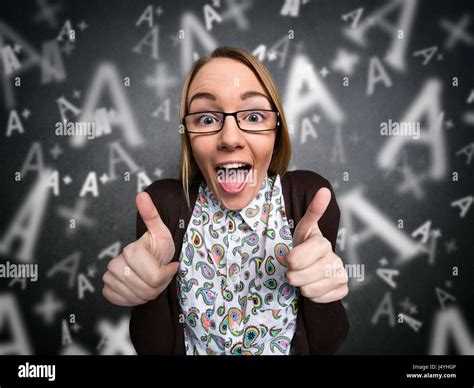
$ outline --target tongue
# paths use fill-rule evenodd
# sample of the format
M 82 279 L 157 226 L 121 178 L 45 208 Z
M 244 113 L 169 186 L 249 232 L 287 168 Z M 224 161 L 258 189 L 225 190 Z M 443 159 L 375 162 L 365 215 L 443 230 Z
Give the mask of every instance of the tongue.
M 228 182 L 222 181 L 224 182 L 220 182 L 221 187 L 227 192 L 232 193 L 239 192 L 244 182 Z
M 231 174 L 226 174 L 222 177 L 218 177 L 218 183 L 222 186 L 223 190 L 229 193 L 237 193 L 241 191 L 246 182 L 247 173 L 242 170 L 238 171 L 234 171 L 236 172 Z

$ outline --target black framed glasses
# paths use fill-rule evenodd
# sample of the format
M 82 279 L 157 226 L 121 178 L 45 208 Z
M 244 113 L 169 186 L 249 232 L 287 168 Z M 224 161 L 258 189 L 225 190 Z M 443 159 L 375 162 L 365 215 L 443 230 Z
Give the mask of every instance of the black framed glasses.
M 206 134 L 216 133 L 222 130 L 226 116 L 233 116 L 240 130 L 251 133 L 269 131 L 277 129 L 279 125 L 279 111 L 263 109 L 249 109 L 229 113 L 218 111 L 211 111 L 195 112 L 185 115 L 183 119 L 183 124 L 187 132 L 191 133 Z

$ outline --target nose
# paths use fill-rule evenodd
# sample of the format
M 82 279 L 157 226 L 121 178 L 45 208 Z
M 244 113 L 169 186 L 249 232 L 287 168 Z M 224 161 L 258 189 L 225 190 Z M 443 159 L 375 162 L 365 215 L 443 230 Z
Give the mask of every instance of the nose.
M 244 134 L 239 128 L 236 121 L 235 122 L 236 118 L 231 116 L 226 116 L 224 119 L 223 127 L 219 134 L 219 140 L 218 144 L 220 149 L 225 149 L 232 150 L 238 148 L 243 148 L 245 144 L 244 139 Z

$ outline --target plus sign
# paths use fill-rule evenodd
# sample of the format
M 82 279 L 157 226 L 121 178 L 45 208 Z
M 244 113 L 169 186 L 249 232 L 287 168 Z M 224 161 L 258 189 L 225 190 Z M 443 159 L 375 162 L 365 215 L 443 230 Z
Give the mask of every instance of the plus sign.
M 108 178 L 107 173 L 106 175 L 105 173 L 101 175 L 99 179 L 103 185 L 104 184 L 107 183 L 109 180 L 109 176 Z
M 448 254 L 457 250 L 457 248 L 456 241 L 452 239 L 451 240 L 445 243 L 446 251 Z
M 163 171 L 162 169 L 158 168 L 156 168 L 154 172 L 154 175 L 160 178 L 161 178 Z
M 450 50 L 453 49 L 457 42 L 460 41 L 470 46 L 474 44 L 474 38 L 466 32 L 466 28 L 467 28 L 470 22 L 470 15 L 463 15 L 460 21 L 456 25 L 452 22 L 445 19 L 441 20 L 441 27 L 445 30 L 450 34 L 446 41 L 444 45 L 446 49 Z
M 82 20 L 78 25 L 79 29 L 82 31 L 84 31 L 88 26 L 84 20 Z
M 26 108 L 22 111 L 21 115 L 26 119 L 28 119 L 31 114 L 31 112 Z
M 67 41 L 61 48 L 62 51 L 69 57 L 74 49 L 74 45 Z
M 328 69 L 325 67 L 323 67 L 320 71 L 320 73 L 323 77 L 324 78 L 330 73 Z
M 166 96 L 168 89 L 177 85 L 177 81 L 176 77 L 170 76 L 168 73 L 166 64 L 161 63 L 157 65 L 156 70 L 153 76 L 148 76 L 145 81 L 145 84 L 149 87 L 154 88 L 158 96 L 158 97 L 162 98 Z
M 101 355 L 112 354 L 135 354 L 134 349 L 130 341 L 129 330 L 129 323 L 127 319 L 123 318 L 115 325 L 107 320 L 102 320 L 97 323 L 97 331 L 102 334 L 101 339 L 97 347 Z
M 454 127 L 453 121 L 450 119 L 451 120 L 447 120 L 445 123 L 446 129 L 450 129 Z
M 50 150 L 51 156 L 52 154 L 53 159 L 57 159 L 63 152 L 62 148 L 56 143 L 54 147 Z
M 39 8 L 39 13 L 35 15 L 34 20 L 36 22 L 44 21 L 52 28 L 58 28 L 58 21 L 56 15 L 61 9 L 61 6 L 57 4 L 49 4 L 48 0 L 35 0 Z
M 74 209 L 67 208 L 63 206 L 59 207 L 58 211 L 58 215 L 65 219 L 70 220 L 74 220 L 77 225 L 82 225 L 88 228 L 91 228 L 95 226 L 95 221 L 87 217 L 84 213 L 88 203 L 83 199 L 81 199 L 76 202 Z M 70 233 L 75 229 L 69 228 L 68 231 Z
M 225 12 L 221 13 L 222 21 L 225 22 L 231 19 L 234 19 L 237 25 L 240 30 L 245 30 L 249 28 L 249 23 L 245 16 L 244 11 L 248 10 L 253 4 L 248 0 L 239 0 L 241 1 L 233 0 L 226 0 L 226 4 L 227 8 Z
M 35 306 L 35 312 L 43 318 L 45 323 L 49 325 L 49 324 L 53 323 L 56 317 L 56 314 L 64 309 L 63 303 L 56 299 L 52 291 L 47 291 L 43 296 L 43 301 Z
M 411 306 L 410 300 L 407 298 L 405 298 L 405 300 L 399 303 L 401 307 L 403 307 L 405 311 L 408 311 Z
M 91 277 L 91 278 L 95 277 L 96 273 L 96 267 L 91 265 L 87 269 L 87 276 Z
M 422 176 L 417 176 L 408 165 L 400 169 L 402 173 L 404 180 L 398 188 L 399 192 L 404 193 L 410 191 L 414 194 L 415 197 L 419 199 L 423 198 L 424 194 L 423 187 L 422 189 L 421 182 L 423 181 Z
M 81 325 L 80 326 L 77 322 L 71 325 L 71 329 L 76 333 L 82 328 Z

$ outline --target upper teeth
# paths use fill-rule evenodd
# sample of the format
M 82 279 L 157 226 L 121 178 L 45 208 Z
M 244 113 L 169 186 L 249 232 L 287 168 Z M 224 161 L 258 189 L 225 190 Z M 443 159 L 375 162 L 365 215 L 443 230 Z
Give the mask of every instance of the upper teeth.
M 236 168 L 243 167 L 246 165 L 242 163 L 227 163 L 229 164 L 224 164 L 218 167 L 225 168 Z

